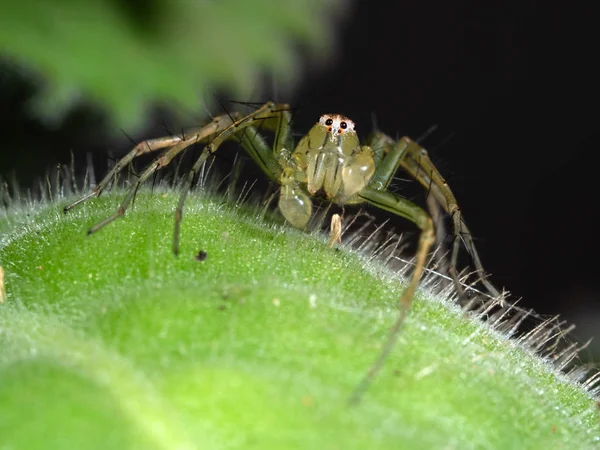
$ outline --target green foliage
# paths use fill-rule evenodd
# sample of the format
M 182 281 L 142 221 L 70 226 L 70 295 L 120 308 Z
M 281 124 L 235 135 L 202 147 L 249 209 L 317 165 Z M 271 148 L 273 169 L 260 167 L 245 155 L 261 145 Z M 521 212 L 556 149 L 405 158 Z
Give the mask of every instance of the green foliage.
M 161 0 L 139 1 L 95 0 L 75 1 L 8 0 L 0 2 L 0 53 L 43 79 L 47 89 L 36 111 L 51 117 L 61 112 L 83 97 L 89 99 L 112 115 L 117 125 L 129 128 L 142 122 L 147 107 L 158 102 L 195 111 L 202 110 L 201 104 L 218 89 L 224 89 L 241 99 L 256 93 L 258 76 L 265 71 L 273 71 L 279 82 L 290 81 L 297 68 L 297 56 L 294 51 L 299 48 L 310 49 L 313 54 L 322 55 L 330 46 L 341 1 L 327 0 L 280 1 L 266 0 Z
M 261 221 L 240 209 L 196 196 L 189 197 L 182 232 L 182 254 L 176 259 L 171 253 L 174 193 L 169 192 L 139 193 L 134 211 L 94 236 L 86 237 L 88 227 L 114 211 L 120 198 L 113 195 L 97 199 L 64 216 L 59 204 L 9 213 L 0 221 L 0 265 L 5 268 L 7 297 L 0 311 L 0 441 L 9 448 L 258 448 L 262 449 L 303 448 L 512 449 L 599 448 L 599 415 L 589 395 L 514 342 L 468 318 L 452 303 L 420 292 L 401 337 L 379 377 L 358 406 L 348 407 L 347 399 L 379 351 L 394 320 L 401 287 L 395 275 L 351 252 L 329 250 L 325 239 Z M 204 262 L 193 259 L 200 249 L 208 253 Z

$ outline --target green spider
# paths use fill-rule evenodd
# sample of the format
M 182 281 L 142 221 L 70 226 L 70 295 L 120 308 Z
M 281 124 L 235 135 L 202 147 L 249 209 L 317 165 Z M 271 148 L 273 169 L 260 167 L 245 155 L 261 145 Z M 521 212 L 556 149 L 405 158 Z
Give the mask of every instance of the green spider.
M 94 233 L 124 214 L 142 183 L 170 162 L 185 149 L 193 144 L 204 143 L 205 147 L 185 179 L 175 215 L 173 254 L 179 254 L 179 237 L 184 203 L 195 178 L 208 156 L 216 152 L 224 141 L 236 140 L 268 177 L 280 186 L 278 206 L 285 219 L 296 228 L 304 229 L 312 215 L 312 197 L 319 197 L 340 205 L 353 205 L 365 202 L 403 217 L 417 225 L 421 230 L 413 273 L 400 298 L 399 313 L 382 351 L 357 388 L 352 398 L 357 401 L 380 370 L 396 339 L 410 307 L 414 294 L 426 265 L 428 255 L 435 240 L 434 222 L 426 211 L 406 199 L 386 190 L 398 169 L 402 168 L 423 185 L 452 217 L 455 235 L 450 266 L 456 285 L 460 287 L 456 273 L 456 268 L 460 242 L 464 243 L 473 260 L 480 279 L 494 296 L 500 295 L 486 278 L 470 233 L 462 218 L 455 197 L 447 184 L 429 158 L 425 149 L 406 137 L 395 140 L 380 132 L 375 132 L 366 144 L 361 146 L 353 121 L 339 114 L 325 114 L 295 146 L 290 127 L 291 113 L 289 105 L 268 102 L 249 114 L 232 113 L 216 117 L 208 124 L 184 136 L 169 136 L 143 141 L 122 158 L 90 193 L 64 208 L 65 212 L 93 197 L 99 196 L 115 177 L 131 163 L 137 156 L 163 149 L 168 149 L 142 172 L 134 185 L 130 188 L 115 214 L 93 226 L 88 233 Z M 261 134 L 262 129 L 274 133 L 274 145 L 270 147 Z

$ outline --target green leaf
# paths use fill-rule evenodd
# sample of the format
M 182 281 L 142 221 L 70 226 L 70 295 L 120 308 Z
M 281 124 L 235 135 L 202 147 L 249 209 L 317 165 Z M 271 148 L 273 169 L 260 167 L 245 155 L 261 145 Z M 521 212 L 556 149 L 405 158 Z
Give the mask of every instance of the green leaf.
M 59 205 L 42 205 L 31 210 L 11 208 L 0 222 L 0 264 L 5 271 L 7 297 L 0 309 L 0 442 L 11 448 L 274 448 L 397 448 L 420 449 L 447 448 L 591 449 L 600 446 L 600 418 L 591 396 L 536 356 L 489 327 L 467 317 L 455 304 L 422 288 L 389 360 L 358 406 L 349 407 L 348 398 L 380 350 L 395 316 L 402 285 L 397 275 L 355 253 L 329 249 L 325 238 L 257 219 L 255 213 L 200 196 L 189 197 L 182 232 L 182 250 L 178 259 L 171 254 L 173 209 L 178 197 L 170 191 L 139 193 L 135 208 L 119 221 L 87 238 L 87 228 L 115 210 L 122 193 L 95 199 L 65 216 Z M 193 257 L 202 249 L 208 256 L 201 262 Z

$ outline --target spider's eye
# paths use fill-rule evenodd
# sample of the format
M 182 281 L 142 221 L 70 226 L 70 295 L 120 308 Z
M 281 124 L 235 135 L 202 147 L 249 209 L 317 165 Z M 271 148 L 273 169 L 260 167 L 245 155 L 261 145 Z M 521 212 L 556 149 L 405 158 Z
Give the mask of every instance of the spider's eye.
M 328 119 L 327 119 L 325 123 L 327 126 L 331 126 L 333 124 L 333 120 L 330 118 Z
M 343 129 L 346 129 L 347 127 L 347 123 L 344 121 L 340 123 L 340 127 Z

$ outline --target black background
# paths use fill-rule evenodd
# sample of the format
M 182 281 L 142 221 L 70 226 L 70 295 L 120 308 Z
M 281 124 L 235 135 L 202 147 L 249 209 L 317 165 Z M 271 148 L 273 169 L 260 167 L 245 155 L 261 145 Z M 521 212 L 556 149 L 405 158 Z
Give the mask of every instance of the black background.
M 596 232 L 599 226 L 596 152 L 600 149 L 598 34 L 593 12 L 574 2 L 558 5 L 539 1 L 507 1 L 497 5 L 490 2 L 462 1 L 406 1 L 398 2 L 357 2 L 349 12 L 333 55 L 324 63 L 310 64 L 297 78 L 301 81 L 291 98 L 284 98 L 299 108 L 295 129 L 304 133 L 323 112 L 339 112 L 352 118 L 365 136 L 372 128 L 373 114 L 380 129 L 392 135 L 420 137 L 435 124 L 436 130 L 422 142 L 455 193 L 493 283 L 512 292 L 523 304 L 545 314 L 560 314 L 579 325 L 578 337 L 586 339 L 600 330 L 600 289 L 598 279 L 600 247 Z M 59 126 L 51 127 L 27 115 L 27 101 L 36 91 L 36 86 L 4 70 L 0 82 L 0 104 L 2 145 L 1 176 L 14 172 L 24 186 L 54 163 L 69 163 L 71 150 L 80 161 L 88 151 L 104 160 L 107 152 L 124 153 L 130 146 L 127 138 L 115 139 L 100 115 L 85 108 L 71 112 Z M 134 135 L 135 140 L 164 134 L 159 121 Z

